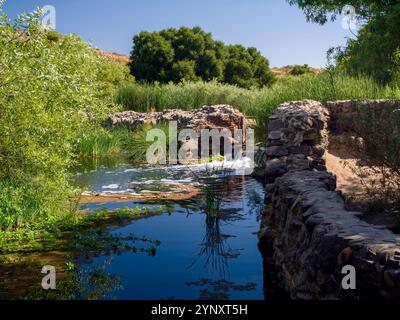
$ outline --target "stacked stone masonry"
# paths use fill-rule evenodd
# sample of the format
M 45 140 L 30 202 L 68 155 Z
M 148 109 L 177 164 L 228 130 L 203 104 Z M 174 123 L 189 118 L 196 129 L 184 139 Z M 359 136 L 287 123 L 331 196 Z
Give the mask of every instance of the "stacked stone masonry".
M 245 129 L 253 125 L 252 121 L 246 119 L 242 113 L 229 105 L 216 105 L 212 106 L 204 106 L 201 108 L 190 111 L 186 111 L 178 109 L 170 109 L 159 112 L 153 112 L 141 113 L 133 111 L 126 111 L 110 115 L 105 124 L 110 127 L 114 127 L 122 125 L 133 130 L 144 124 L 154 124 L 172 121 L 176 121 L 180 127 L 187 129 L 191 128 L 197 131 L 204 129 L 227 129 L 231 130 L 238 129 Z
M 362 213 L 346 211 L 344 198 L 336 188 L 336 177 L 326 170 L 324 155 L 329 143 L 329 130 L 351 132 L 351 127 L 339 127 L 343 122 L 337 120 L 343 116 L 348 118 L 359 106 L 375 104 L 379 107 L 396 104 L 400 107 L 400 101 L 342 101 L 323 103 L 307 100 L 282 104 L 270 115 L 267 147 L 259 160 L 261 169 L 256 173 L 264 178 L 267 184 L 266 190 L 264 219 L 260 235 L 261 241 L 269 241 L 273 247 L 273 260 L 279 271 L 282 285 L 293 299 L 337 299 L 400 298 L 400 237 L 384 227 L 371 225 L 360 219 Z M 356 271 L 356 290 L 344 290 L 342 286 L 342 268 L 346 265 L 354 266 Z

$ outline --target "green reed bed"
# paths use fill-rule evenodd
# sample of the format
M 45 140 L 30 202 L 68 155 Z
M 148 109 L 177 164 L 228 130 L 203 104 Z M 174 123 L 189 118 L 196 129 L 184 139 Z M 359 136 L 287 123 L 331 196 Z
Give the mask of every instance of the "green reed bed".
M 269 114 L 276 106 L 284 102 L 296 100 L 310 99 L 323 101 L 345 99 L 369 99 L 400 98 L 400 92 L 399 88 L 379 85 L 370 79 L 350 77 L 342 74 L 324 72 L 318 75 L 308 74 L 298 77 L 287 77 L 279 80 L 273 86 L 260 89 L 244 89 L 215 82 L 183 82 L 179 84 L 146 84 L 130 83 L 123 86 L 117 91 L 116 102 L 121 105 L 127 110 L 133 110 L 141 112 L 148 112 L 154 110 L 163 110 L 173 108 L 188 110 L 198 108 L 204 105 L 225 104 L 230 104 L 244 112 L 247 116 L 254 117 L 258 120 L 259 127 L 264 129 Z

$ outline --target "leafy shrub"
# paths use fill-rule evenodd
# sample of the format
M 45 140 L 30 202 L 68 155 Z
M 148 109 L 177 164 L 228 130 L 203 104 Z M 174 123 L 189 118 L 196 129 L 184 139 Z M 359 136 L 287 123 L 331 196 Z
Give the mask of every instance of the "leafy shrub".
M 116 89 L 129 82 L 134 82 L 135 78 L 130 75 L 130 71 L 129 67 L 121 63 L 119 63 L 96 52 L 97 65 L 96 70 L 97 74 L 96 76 L 96 80 L 98 87 L 97 95 L 100 100 L 105 101 L 114 101 Z M 114 110 L 108 110 L 104 108 L 99 108 L 94 111 L 98 116 L 100 115 L 104 116 L 109 112 Z M 114 106 L 110 104 L 109 108 L 114 108 Z
M 339 0 L 331 1 L 309 0 L 287 0 L 292 5 L 296 5 L 305 11 L 307 20 L 321 24 L 325 24 L 329 19 L 334 20 L 341 14 L 342 8 L 346 5 L 351 5 L 355 7 L 355 17 L 363 23 L 355 39 L 349 38 L 345 48 L 339 48 L 340 52 L 337 58 L 338 65 L 352 75 L 361 75 L 370 77 L 382 83 L 391 83 L 398 84 L 398 75 L 400 68 L 398 57 L 398 51 L 400 48 L 400 3 L 397 1 L 377 1 L 363 0 L 355 1 Z
M 0 229 L 15 228 L 24 223 L 36 222 L 65 212 L 70 191 L 67 181 L 68 170 L 74 159 L 74 144 L 85 126 L 89 123 L 85 114 L 95 119 L 100 118 L 115 108 L 112 98 L 110 83 L 114 79 L 114 85 L 121 84 L 127 73 L 99 56 L 84 42 L 78 36 L 62 36 L 56 41 L 49 41 L 49 34 L 37 22 L 41 13 L 22 14 L 14 23 L 0 10 L 0 103 L 1 107 L 0 126 L 0 185 L 2 197 L 0 208 Z
M 400 70 L 400 62 L 398 54 L 400 47 L 400 4 L 395 4 L 386 15 L 378 15 L 369 20 L 360 30 L 357 39 L 349 39 L 347 43 L 347 47 L 341 51 L 338 57 L 338 64 L 352 74 L 363 74 L 372 77 L 378 81 L 384 83 L 400 83 L 398 77 Z
M 49 31 L 47 34 L 47 38 L 49 41 L 56 42 L 60 40 L 61 38 L 61 34 L 57 32 L 53 31 Z
M 311 73 L 313 72 L 311 68 L 306 64 L 302 66 L 300 65 L 294 65 L 291 71 L 290 72 L 291 75 L 295 76 L 302 75 L 307 73 Z

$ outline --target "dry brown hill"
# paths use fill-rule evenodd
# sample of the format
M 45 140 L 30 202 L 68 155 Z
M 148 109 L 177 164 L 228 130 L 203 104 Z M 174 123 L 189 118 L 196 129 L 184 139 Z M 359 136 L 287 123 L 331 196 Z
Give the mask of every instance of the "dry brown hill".
M 109 52 L 103 51 L 99 49 L 95 49 L 99 54 L 112 60 L 119 63 L 126 65 L 130 62 L 130 59 L 128 55 L 125 55 L 114 52 Z
M 291 75 L 292 69 L 293 71 L 294 66 L 286 66 L 282 67 L 275 67 L 271 68 L 271 70 L 275 75 L 276 77 L 280 78 L 285 77 Z M 318 74 L 320 73 L 325 69 L 321 68 L 316 68 L 310 67 L 311 72 Z

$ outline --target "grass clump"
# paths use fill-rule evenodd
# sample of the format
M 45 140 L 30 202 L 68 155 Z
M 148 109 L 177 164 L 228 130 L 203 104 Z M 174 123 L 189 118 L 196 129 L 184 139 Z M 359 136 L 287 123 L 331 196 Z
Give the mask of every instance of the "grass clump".
M 148 133 L 152 130 L 161 130 L 164 134 L 168 143 L 169 131 L 169 127 L 168 123 L 159 123 L 157 124 L 144 124 L 140 126 L 133 132 L 124 127 L 117 127 L 112 129 L 108 129 L 94 125 L 90 127 L 81 134 L 75 145 L 75 153 L 79 162 L 113 159 L 117 158 L 128 159 L 136 163 L 142 163 L 146 161 L 146 155 L 148 148 L 155 142 L 151 140 L 147 142 Z M 166 157 L 166 154 L 161 155 Z
M 166 141 L 168 144 L 169 137 L 169 127 L 168 123 L 160 123 L 156 124 L 144 124 L 136 129 L 131 139 L 127 142 L 126 147 L 126 151 L 128 155 L 131 160 L 137 163 L 141 163 L 146 161 L 146 154 L 150 146 L 155 142 L 151 140 L 148 142 L 148 135 L 151 130 L 160 130 L 165 135 Z M 168 150 L 168 145 L 167 143 L 165 150 L 159 150 L 162 154 L 157 155 L 166 159 L 167 154 Z
M 108 130 L 100 126 L 94 126 L 84 130 L 76 142 L 75 147 L 75 154 L 79 160 L 94 160 L 117 157 L 125 153 L 124 147 L 132 137 L 132 133 L 128 130 L 124 128 L 117 128 L 112 130 Z

